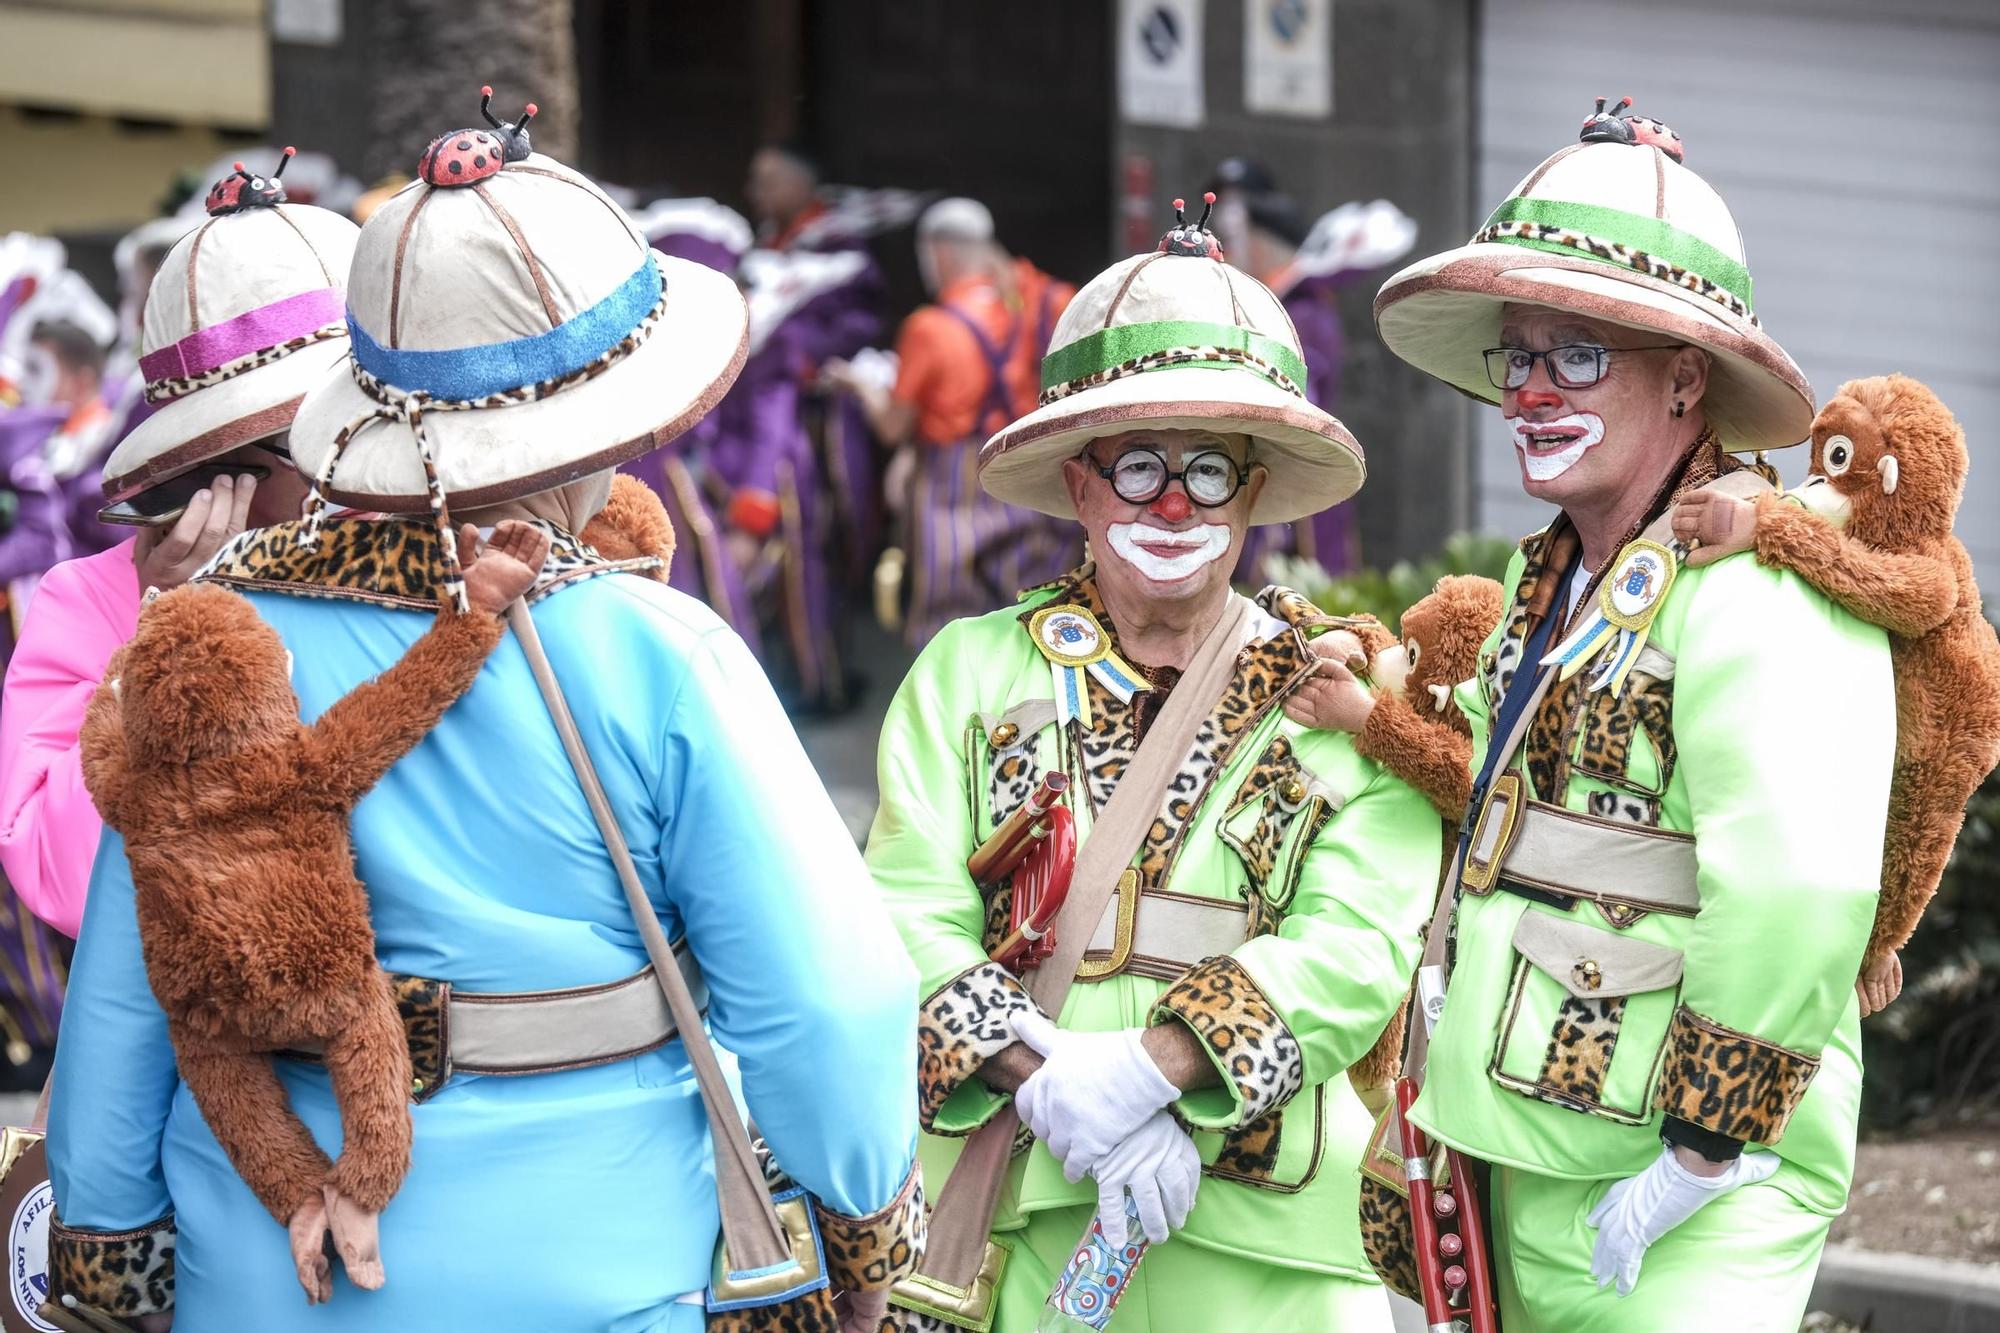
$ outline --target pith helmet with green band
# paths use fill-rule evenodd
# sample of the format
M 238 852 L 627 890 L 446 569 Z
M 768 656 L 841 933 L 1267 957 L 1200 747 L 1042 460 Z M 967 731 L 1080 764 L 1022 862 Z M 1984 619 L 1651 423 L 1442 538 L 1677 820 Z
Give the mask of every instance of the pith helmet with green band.
M 1654 121 L 1601 111 L 1584 122 L 1583 141 L 1560 150 L 1529 174 L 1486 220 L 1468 244 L 1418 262 L 1387 280 L 1374 302 L 1381 339 L 1400 358 L 1477 399 L 1498 401 L 1483 364 L 1482 350 L 1498 345 L 1502 306 L 1511 303 L 1557 309 L 1656 333 L 1709 351 L 1713 359 L 1703 405 L 1708 423 L 1728 450 L 1744 452 L 1792 445 L 1808 435 L 1814 410 L 1811 387 L 1793 360 L 1763 329 L 1754 311 L 1752 280 L 1739 230 L 1726 204 L 1710 185 L 1682 164 L 1679 139 Z
M 1225 264 L 1212 238 L 1196 224 L 1170 230 L 1159 251 L 1119 261 L 1080 290 L 1056 325 L 1043 366 L 1040 406 L 995 435 L 979 453 L 980 481 L 998 499 L 1058 517 L 1073 517 L 1060 466 L 1095 438 L 1141 429 L 1200 429 L 1251 436 L 1251 461 L 1269 472 L 1249 520 L 1254 524 L 1282 523 L 1309 516 L 1355 494 L 1366 475 L 1361 447 L 1341 422 L 1305 399 L 1307 372 L 1295 330 L 1277 297 L 1256 279 Z

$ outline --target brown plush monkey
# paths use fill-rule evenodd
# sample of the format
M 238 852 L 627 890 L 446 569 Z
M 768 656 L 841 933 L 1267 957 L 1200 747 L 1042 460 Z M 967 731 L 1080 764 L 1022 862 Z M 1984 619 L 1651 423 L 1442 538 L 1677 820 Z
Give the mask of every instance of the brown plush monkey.
M 586 525 L 579 538 L 608 560 L 619 561 L 648 556 L 660 558 L 663 566 L 654 574 L 660 582 L 666 581 L 676 543 L 672 524 L 658 495 L 637 478 L 622 473 L 615 475 L 606 507 Z
M 470 612 L 444 611 L 393 667 L 331 704 L 312 726 L 302 725 L 284 644 L 242 596 L 197 583 L 167 592 L 143 612 L 134 638 L 115 653 L 86 714 L 82 739 L 86 783 L 100 814 L 125 837 L 148 980 L 167 1018 L 179 1069 L 213 1133 L 250 1189 L 291 1234 L 294 1258 L 310 1304 L 330 1299 L 332 1282 L 322 1243 L 329 1228 L 350 1278 L 365 1289 L 383 1284 L 375 1218 L 401 1184 L 409 1162 L 411 1065 L 404 1028 L 376 957 L 365 889 L 356 878 L 347 822 L 352 807 L 470 686 L 504 630 L 498 613 L 531 586 L 549 548 L 548 537 L 530 525 L 509 521 L 464 571 Z M 277 1050 L 322 1048 L 342 1119 L 343 1152 L 331 1165 L 292 1110 L 268 1057 Z M 478 533 L 467 526 L 459 549 L 478 551 Z
M 1847 382 L 1813 421 L 1810 473 L 1798 491 L 1743 501 L 1701 491 L 1680 505 L 1673 520 L 1675 536 L 1697 545 L 1687 563 L 1697 567 L 1741 550 L 1754 550 L 1759 563 L 1791 569 L 1857 617 L 1888 630 L 1897 691 L 1897 755 L 1884 847 L 1880 900 L 1857 986 L 1863 1017 L 1886 1006 L 1902 989 L 1900 950 L 1932 897 L 1959 831 L 1967 799 L 2000 760 L 2000 642 L 1984 617 L 1969 555 L 1952 531 L 1969 463 L 1964 435 L 1951 413 L 1926 386 L 1901 374 Z
M 1505 614 L 1505 594 L 1499 582 L 1478 576 L 1447 576 L 1401 617 L 1402 642 L 1372 643 L 1374 702 L 1355 736 L 1356 751 L 1380 764 L 1429 799 L 1445 823 L 1448 837 L 1456 830 L 1470 798 L 1472 733 L 1470 724 L 1453 700 L 1452 689 L 1475 674 L 1480 646 Z M 1365 1057 L 1349 1070 L 1349 1078 L 1369 1108 L 1379 1114 L 1386 1101 L 1386 1090 L 1399 1073 L 1407 1016 L 1406 1003 Z M 1296 712 L 1287 704 L 1287 715 L 1305 725 L 1326 728 L 1343 721 L 1338 704 L 1324 712 L 1310 705 L 1321 696 L 1309 695 Z M 1328 644 L 1324 636 L 1314 644 L 1321 656 L 1336 660 L 1344 645 Z

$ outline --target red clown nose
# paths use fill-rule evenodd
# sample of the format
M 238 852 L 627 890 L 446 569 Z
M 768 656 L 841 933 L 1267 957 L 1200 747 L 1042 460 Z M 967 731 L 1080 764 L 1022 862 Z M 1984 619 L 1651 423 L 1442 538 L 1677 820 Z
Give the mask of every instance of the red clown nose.
M 1191 503 L 1185 494 L 1176 490 L 1166 491 L 1150 506 L 1150 510 L 1166 522 L 1179 522 L 1187 518 L 1192 512 Z

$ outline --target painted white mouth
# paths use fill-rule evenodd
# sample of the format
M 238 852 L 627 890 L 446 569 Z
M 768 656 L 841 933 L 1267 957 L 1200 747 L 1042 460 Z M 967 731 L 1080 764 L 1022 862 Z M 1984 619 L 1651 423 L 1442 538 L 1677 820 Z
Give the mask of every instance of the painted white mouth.
M 1589 449 L 1600 443 L 1603 437 L 1603 421 L 1593 413 L 1577 413 L 1548 421 L 1531 421 L 1518 417 L 1508 418 L 1515 445 L 1520 452 L 1529 478 L 1535 481 L 1547 481 L 1558 477 L 1575 465 Z
M 1145 523 L 1112 524 L 1106 536 L 1114 552 L 1152 581 L 1165 583 L 1185 579 L 1227 553 L 1232 543 L 1232 531 L 1227 525 L 1211 524 L 1183 531 L 1168 530 Z

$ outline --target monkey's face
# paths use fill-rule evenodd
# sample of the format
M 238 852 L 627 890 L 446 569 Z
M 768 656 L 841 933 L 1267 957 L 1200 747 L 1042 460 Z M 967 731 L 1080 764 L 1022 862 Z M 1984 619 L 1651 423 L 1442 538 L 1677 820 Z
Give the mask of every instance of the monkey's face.
M 191 585 L 164 595 L 143 613 L 117 684 L 129 755 L 142 765 L 177 766 L 277 739 L 298 726 L 298 703 L 289 681 L 289 658 L 278 636 L 241 597 L 210 585 Z
M 1441 713 L 1447 711 L 1454 688 L 1475 673 L 1479 647 L 1504 613 L 1504 594 L 1493 580 L 1469 576 L 1446 576 L 1433 592 L 1408 610 L 1402 618 L 1403 652 L 1409 662 L 1404 692 L 1414 705 Z
M 1800 502 L 1839 528 L 1850 524 L 1858 500 L 1867 505 L 1878 494 L 1885 499 L 1895 493 L 1900 481 L 1898 459 L 1886 449 L 1876 420 L 1851 398 L 1836 397 L 1814 421 L 1809 475 L 1795 493 Z

